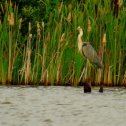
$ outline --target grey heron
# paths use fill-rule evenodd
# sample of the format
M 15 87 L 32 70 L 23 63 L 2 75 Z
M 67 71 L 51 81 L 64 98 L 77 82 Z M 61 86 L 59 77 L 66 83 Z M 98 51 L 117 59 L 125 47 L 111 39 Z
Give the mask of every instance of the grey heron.
M 77 29 L 79 33 L 78 36 L 77 40 L 78 42 L 78 48 L 81 54 L 88 59 L 91 63 L 96 65 L 98 69 L 99 67 L 101 70 L 102 67 L 101 60 L 97 53 L 90 43 L 91 42 L 84 42 L 82 41 L 83 31 L 81 27 L 79 25 Z M 89 84 L 85 84 L 84 87 L 84 92 L 86 93 L 87 92 L 91 92 L 91 85 Z M 101 85 L 99 91 L 99 92 L 103 92 L 103 85 Z

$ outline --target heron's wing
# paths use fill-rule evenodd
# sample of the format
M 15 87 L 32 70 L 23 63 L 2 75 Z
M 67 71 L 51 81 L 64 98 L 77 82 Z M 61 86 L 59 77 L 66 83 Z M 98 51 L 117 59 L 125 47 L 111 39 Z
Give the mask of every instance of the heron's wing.
M 89 44 L 84 45 L 86 44 L 84 44 L 82 47 L 82 52 L 84 56 L 88 59 L 89 59 L 89 61 L 95 64 L 99 67 L 102 67 L 100 58 L 97 54 L 97 53 L 93 47 Z

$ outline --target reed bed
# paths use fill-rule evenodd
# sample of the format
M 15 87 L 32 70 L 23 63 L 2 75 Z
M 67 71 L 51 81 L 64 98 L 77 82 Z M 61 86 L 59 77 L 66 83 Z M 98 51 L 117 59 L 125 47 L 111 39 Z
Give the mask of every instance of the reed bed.
M 126 65 L 125 67 L 126 57 L 125 53 L 126 49 L 126 34 L 125 30 L 126 26 L 126 8 L 123 3 L 118 2 L 118 12 L 114 12 L 116 4 L 111 5 L 111 1 L 109 0 L 100 1 L 98 0 L 93 1 L 89 0 L 85 0 L 85 2 L 80 2 L 74 1 L 68 4 L 62 2 L 58 2 L 54 9 L 50 12 L 48 8 L 50 3 L 46 0 L 45 3 L 46 7 L 45 18 L 41 19 L 41 21 L 36 21 L 34 24 L 32 21 L 27 23 L 28 31 L 24 36 L 21 31 L 23 20 L 18 13 L 18 7 L 13 5 L 11 2 L 7 2 L 3 5 L 1 5 L 1 9 L 4 13 L 3 20 L 0 20 L 0 48 L 1 46 L 0 55 L 0 84 L 17 84 L 50 85 L 67 85 L 76 86 L 80 85 L 89 81 L 94 85 L 98 85 L 103 82 L 107 86 L 126 86 Z M 93 65 L 92 65 L 79 53 L 77 45 L 77 26 L 81 26 L 84 31 L 83 41 L 90 41 L 93 46 L 97 51 L 102 60 L 104 66 L 102 71 L 97 70 L 97 68 Z M 35 31 L 33 30 L 35 25 Z M 6 8 L 6 11 L 3 9 Z

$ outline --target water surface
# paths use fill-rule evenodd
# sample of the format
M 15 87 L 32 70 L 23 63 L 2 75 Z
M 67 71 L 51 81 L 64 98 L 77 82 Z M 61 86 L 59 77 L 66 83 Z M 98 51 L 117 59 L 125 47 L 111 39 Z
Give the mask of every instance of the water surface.
M 0 89 L 0 126 L 125 126 L 126 124 L 126 89 L 120 88 L 105 88 L 105 90 L 103 94 L 102 94 L 98 92 L 98 88 L 93 89 L 91 94 L 84 94 L 83 92 L 83 88 L 65 87 L 39 87 L 35 88 L 31 87 L 5 87 L 1 86 Z

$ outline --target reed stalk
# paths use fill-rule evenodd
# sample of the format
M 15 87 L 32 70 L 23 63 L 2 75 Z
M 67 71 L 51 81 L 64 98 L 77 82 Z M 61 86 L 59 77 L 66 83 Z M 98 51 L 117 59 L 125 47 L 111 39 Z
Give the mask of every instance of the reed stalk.
M 8 82 L 10 83 L 12 80 L 12 35 L 13 31 L 12 31 L 14 24 L 14 16 L 12 12 L 10 15 L 8 15 L 9 29 L 9 59 L 8 72 Z

